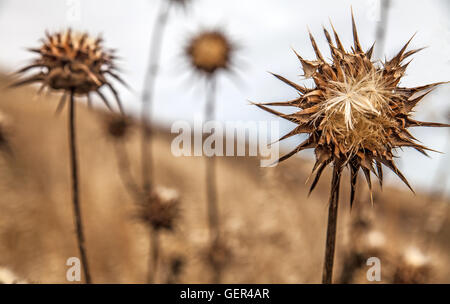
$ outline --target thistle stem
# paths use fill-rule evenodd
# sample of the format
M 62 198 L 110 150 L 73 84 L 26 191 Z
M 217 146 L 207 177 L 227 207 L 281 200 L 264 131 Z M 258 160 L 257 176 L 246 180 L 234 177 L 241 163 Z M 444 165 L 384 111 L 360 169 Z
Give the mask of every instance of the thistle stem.
M 159 241 L 159 234 L 157 230 L 152 229 L 150 234 L 151 246 L 151 253 L 149 259 L 148 285 L 149 284 L 151 284 L 155 283 L 156 278 L 158 269 L 159 255 L 160 250 Z
M 216 244 L 220 241 L 219 211 L 217 198 L 216 175 L 216 162 L 214 155 L 206 158 L 206 189 L 207 199 L 208 225 L 210 236 L 210 240 L 211 248 L 214 248 Z M 205 122 L 214 120 L 215 114 L 216 84 L 216 80 L 213 76 L 209 81 L 209 87 L 205 110 Z M 221 280 L 221 274 L 222 272 L 219 265 L 213 265 L 213 284 L 219 284 Z
M 126 150 L 122 143 L 116 141 L 114 144 L 119 171 L 119 175 L 121 179 L 123 184 L 130 195 L 139 205 L 144 199 L 144 194 L 142 193 L 139 185 L 134 178 L 131 171 L 129 158 Z
M 389 9 L 391 5 L 391 0 L 382 0 L 381 3 L 380 19 L 376 30 L 376 40 L 378 47 L 377 46 L 376 58 L 381 58 L 384 51 L 386 36 L 388 19 L 388 15 Z
M 152 145 L 152 133 L 151 124 L 152 108 L 155 84 L 159 68 L 158 64 L 161 52 L 161 48 L 170 8 L 170 1 L 162 1 L 159 13 L 152 33 L 148 69 L 145 77 L 142 98 L 142 106 L 141 119 L 143 126 L 141 145 L 141 151 L 142 179 L 144 192 L 149 192 L 152 186 L 153 172 Z
M 322 282 L 324 284 L 331 284 L 332 282 L 333 269 L 335 250 L 336 237 L 336 233 L 338 213 L 339 191 L 340 182 L 341 166 L 335 163 L 334 165 L 329 204 L 328 222 L 327 231 L 325 254 L 323 271 Z
M 206 159 L 206 181 L 207 195 L 208 217 L 208 221 L 210 236 L 211 243 L 215 242 L 219 237 L 219 221 L 216 184 L 216 171 L 215 156 L 211 156 Z M 209 121 L 214 119 L 215 113 L 215 104 L 216 86 L 216 82 L 215 78 L 211 78 L 209 85 L 210 85 L 205 110 L 205 121 Z
M 70 150 L 71 169 L 72 189 L 73 210 L 75 219 L 77 240 L 78 242 L 78 247 L 84 272 L 85 280 L 88 285 L 92 283 L 89 269 L 86 251 L 81 212 L 81 208 L 79 200 L 79 187 L 78 172 L 77 153 L 76 140 L 75 117 L 75 110 L 74 93 L 73 90 L 70 94 L 69 115 L 69 128 Z

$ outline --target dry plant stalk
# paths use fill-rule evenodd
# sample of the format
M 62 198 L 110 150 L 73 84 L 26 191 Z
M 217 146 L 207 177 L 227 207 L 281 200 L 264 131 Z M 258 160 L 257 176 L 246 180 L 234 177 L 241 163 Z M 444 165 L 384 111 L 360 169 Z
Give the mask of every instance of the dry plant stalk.
M 66 103 L 67 95 L 69 95 L 68 127 L 69 135 L 70 157 L 72 189 L 72 199 L 78 245 L 84 272 L 86 283 L 92 283 L 88 262 L 79 196 L 79 182 L 77 156 L 75 118 L 75 96 L 86 96 L 90 105 L 90 94 L 94 92 L 101 98 L 107 107 L 111 109 L 109 102 L 100 89 L 106 85 L 114 95 L 121 112 L 122 106 L 118 93 L 107 77 L 115 79 L 124 84 L 123 80 L 116 74 L 116 67 L 113 62 L 115 57 L 112 50 L 104 50 L 101 37 L 94 39 L 87 34 L 74 33 L 69 29 L 66 31 L 53 34 L 46 33 L 46 38 L 40 48 L 29 50 L 40 55 L 33 63 L 18 71 L 19 75 L 38 68 L 39 72 L 15 82 L 12 86 L 19 86 L 27 84 L 41 83 L 40 92 L 47 88 L 56 91 L 62 91 L 63 95 L 56 111 L 61 111 Z
M 197 35 L 191 38 L 185 49 L 186 56 L 193 70 L 206 79 L 207 89 L 207 98 L 205 108 L 205 121 L 214 120 L 217 88 L 217 73 L 221 71 L 227 71 L 231 69 L 233 53 L 235 47 L 222 31 L 215 30 L 201 32 Z M 219 212 L 217 197 L 216 172 L 216 165 L 214 156 L 206 158 L 206 187 L 208 222 L 210 237 L 210 244 L 211 248 L 220 247 L 220 235 Z M 220 283 L 221 279 L 221 270 L 218 264 L 216 265 L 211 264 L 213 267 L 214 277 L 213 279 L 214 283 Z
M 421 49 L 406 51 L 412 37 L 396 56 L 380 65 L 371 60 L 374 46 L 364 52 L 359 41 L 355 22 L 352 12 L 352 22 L 354 45 L 349 53 L 345 50 L 333 26 L 334 43 L 328 31 L 324 27 L 324 33 L 329 45 L 333 62 L 327 63 L 310 32 L 310 39 L 317 58 L 313 60 L 306 60 L 296 53 L 304 71 L 304 77 L 313 79 L 315 87 L 310 89 L 292 82 L 281 76 L 273 75 L 295 89 L 300 96 L 292 101 L 255 104 L 260 108 L 282 118 L 297 124 L 296 128 L 284 136 L 280 140 L 299 134 L 308 134 L 307 139 L 301 143 L 292 151 L 280 158 L 279 163 L 305 149 L 315 149 L 316 161 L 311 174 L 315 174 L 310 191 L 314 189 L 327 164 L 333 166 L 325 258 L 323 276 L 323 283 L 331 283 L 333 267 L 340 179 L 342 170 L 347 166 L 350 170 L 351 197 L 349 205 L 353 204 L 358 173 L 361 168 L 371 192 L 371 173 L 377 176 L 381 185 L 383 180 L 382 164 L 390 169 L 412 190 L 406 179 L 394 164 L 394 149 L 405 147 L 411 147 L 426 155 L 427 148 L 419 144 L 407 129 L 414 126 L 446 127 L 450 125 L 428 122 L 422 122 L 412 119 L 411 115 L 415 106 L 441 82 L 412 88 L 400 87 L 399 83 L 409 63 L 403 64 L 404 60 Z M 266 106 L 287 106 L 301 109 L 293 114 L 285 114 L 274 110 Z
M 130 162 L 127 152 L 124 145 L 124 141 L 130 133 L 129 129 L 131 124 L 130 120 L 122 116 L 111 116 L 106 119 L 105 129 L 107 137 L 111 139 L 114 145 L 116 156 L 118 162 L 119 174 L 126 189 L 138 207 L 137 218 L 150 229 L 150 249 L 148 265 L 147 280 L 148 284 L 156 283 L 156 279 L 161 252 L 160 245 L 160 233 L 164 230 L 172 232 L 179 217 L 179 200 L 178 193 L 174 190 L 161 187 L 153 187 L 150 193 L 144 192 L 141 187 L 136 181 L 131 171 Z
M 172 5 L 178 5 L 184 9 L 191 0 L 162 0 L 160 8 L 154 26 L 151 39 L 148 68 L 145 76 L 143 92 L 141 97 L 142 103 L 141 119 L 143 126 L 141 144 L 141 151 L 142 181 L 144 192 L 150 192 L 153 184 L 153 166 L 152 143 L 152 132 L 151 125 L 152 109 L 155 85 L 159 69 L 159 63 L 165 30 Z

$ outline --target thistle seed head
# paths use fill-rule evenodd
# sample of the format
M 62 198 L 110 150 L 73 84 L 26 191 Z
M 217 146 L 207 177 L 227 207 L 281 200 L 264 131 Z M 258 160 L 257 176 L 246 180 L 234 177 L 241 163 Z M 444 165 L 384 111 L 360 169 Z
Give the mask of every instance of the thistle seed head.
M 114 64 L 114 51 L 104 49 L 102 37 L 94 38 L 85 33 L 75 33 L 69 29 L 65 31 L 52 34 L 46 33 L 46 38 L 42 40 L 42 44 L 40 48 L 30 49 L 31 52 L 37 53 L 39 57 L 34 60 L 31 64 L 18 71 L 19 76 L 31 70 L 39 70 L 34 74 L 18 81 L 12 86 L 19 86 L 34 83 L 41 83 L 41 91 L 47 88 L 58 91 L 62 91 L 88 97 L 90 93 L 95 92 L 103 101 L 108 108 L 110 108 L 109 102 L 100 91 L 100 87 L 107 86 L 115 97 L 119 107 L 122 110 L 121 102 L 119 98 L 118 93 L 107 78 L 110 77 L 115 79 L 122 83 L 125 83 L 116 73 L 117 68 Z
M 314 189 L 325 167 L 331 163 L 335 168 L 336 181 L 340 179 L 341 171 L 346 165 L 351 170 L 351 196 L 350 203 L 353 204 L 358 171 L 362 169 L 371 190 L 371 173 L 376 175 L 381 185 L 383 178 L 382 165 L 386 166 L 399 176 L 406 185 L 411 188 L 406 179 L 394 164 L 393 158 L 395 149 L 405 147 L 411 147 L 426 155 L 427 148 L 417 143 L 407 128 L 416 126 L 449 127 L 444 124 L 416 121 L 411 116 L 414 107 L 431 91 L 441 83 L 435 83 L 412 88 L 400 87 L 399 83 L 409 63 L 404 63 L 405 59 L 421 50 L 406 50 L 412 37 L 394 58 L 380 65 L 371 59 L 374 46 L 364 52 L 360 44 L 352 12 L 352 18 L 354 45 L 349 52 L 345 50 L 333 26 L 334 42 L 325 27 L 324 33 L 329 45 L 332 61 L 327 62 L 317 46 L 314 37 L 310 34 L 311 43 L 316 55 L 316 60 L 307 60 L 296 54 L 303 68 L 305 77 L 313 80 L 315 86 L 310 89 L 295 83 L 279 75 L 273 75 L 295 89 L 300 96 L 292 101 L 257 104 L 259 108 L 297 124 L 296 128 L 284 136 L 280 140 L 299 134 L 308 134 L 308 138 L 289 153 L 278 160 L 282 161 L 305 149 L 315 149 L 316 161 L 312 174 L 316 173 L 310 192 Z M 300 109 L 292 114 L 285 114 L 274 110 L 267 106 L 287 106 Z M 337 182 L 331 187 L 336 188 Z
M 223 33 L 219 31 L 205 31 L 192 38 L 186 49 L 186 54 L 193 68 L 197 71 L 207 76 L 211 76 L 220 70 L 226 70 L 230 68 L 232 55 L 234 49 L 233 45 Z
M 142 221 L 147 224 L 155 230 L 167 230 L 172 231 L 175 227 L 176 220 L 179 218 L 180 213 L 179 204 L 180 204 L 178 192 L 172 189 L 158 187 L 148 195 L 144 202 L 140 207 L 140 214 L 139 216 Z

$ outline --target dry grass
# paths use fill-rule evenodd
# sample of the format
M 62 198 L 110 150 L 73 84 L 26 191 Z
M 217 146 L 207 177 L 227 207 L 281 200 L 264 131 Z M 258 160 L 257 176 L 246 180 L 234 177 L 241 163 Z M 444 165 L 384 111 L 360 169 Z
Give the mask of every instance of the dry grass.
M 78 255 L 70 201 L 69 169 L 67 156 L 66 115 L 54 116 L 57 98 L 35 98 L 34 90 L 2 91 L 0 95 L 0 109 L 8 118 L 12 125 L 10 142 L 15 158 L 0 158 L 0 267 L 7 267 L 19 277 L 32 282 L 52 282 L 65 283 L 66 258 Z M 325 235 L 329 171 L 317 186 L 318 190 L 307 199 L 307 187 L 304 183 L 310 172 L 311 163 L 301 159 L 292 159 L 288 165 L 282 164 L 275 168 L 260 168 L 258 160 L 253 158 L 217 158 L 217 174 L 222 230 L 228 246 L 232 249 L 232 258 L 223 275 L 223 283 L 320 283 Z M 118 172 L 113 144 L 104 137 L 104 127 L 98 113 L 89 111 L 80 104 L 78 111 L 80 185 L 90 265 L 94 283 L 145 283 L 147 274 L 148 230 L 132 217 L 136 211 L 132 199 L 124 188 Z M 162 258 L 158 281 L 163 282 L 169 277 L 169 266 L 181 258 L 185 262 L 179 281 L 185 283 L 209 283 L 211 278 L 210 270 L 204 261 L 208 242 L 203 168 L 205 164 L 202 158 L 174 158 L 170 152 L 170 134 L 160 130 L 154 140 L 155 171 L 159 184 L 178 189 L 182 197 L 182 218 L 174 234 L 162 234 Z M 386 235 L 386 250 L 395 253 L 400 252 L 411 244 L 422 246 L 424 238 L 428 236 L 424 231 L 428 217 L 426 210 L 431 210 L 439 204 L 419 194 L 415 196 L 407 191 L 386 188 L 382 194 L 375 196 L 376 204 L 373 210 L 375 228 Z M 430 281 L 450 283 L 450 226 L 447 207 L 444 211 L 447 219 L 438 233 L 432 236 L 434 241 L 428 244 L 428 252 L 437 268 Z M 350 219 L 356 212 L 343 203 L 341 207 L 337 239 L 336 276 L 340 273 Z M 139 132 L 135 129 L 127 140 L 134 175 L 139 177 Z M 344 185 L 342 202 L 347 202 L 348 185 Z M 390 282 L 390 278 L 382 274 L 383 282 Z M 364 274 L 355 280 L 364 283 Z M 0 83 L 0 87 L 6 85 L 4 78 Z M 366 198 L 361 204 L 370 204 Z

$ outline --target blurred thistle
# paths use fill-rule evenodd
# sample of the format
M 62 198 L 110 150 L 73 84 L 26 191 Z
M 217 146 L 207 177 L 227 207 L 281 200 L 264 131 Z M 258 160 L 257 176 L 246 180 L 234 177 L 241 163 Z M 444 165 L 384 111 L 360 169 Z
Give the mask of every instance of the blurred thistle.
M 108 137 L 115 140 L 124 140 L 129 134 L 132 123 L 130 119 L 122 115 L 118 115 L 112 114 L 114 115 L 109 115 L 105 120 L 105 130 Z
M 191 38 L 185 50 L 186 55 L 192 67 L 199 73 L 208 77 L 213 77 L 219 70 L 229 70 L 232 63 L 232 58 L 235 47 L 233 43 L 229 40 L 223 32 L 216 30 L 204 31 Z
M 181 256 L 174 256 L 170 258 L 169 263 L 168 271 L 166 281 L 167 284 L 175 284 L 179 283 L 180 279 L 180 275 L 181 276 L 186 265 L 185 257 Z
M 185 55 L 189 62 L 192 69 L 200 75 L 205 76 L 207 88 L 207 98 L 205 108 L 205 121 L 210 121 L 215 119 L 215 109 L 217 85 L 217 74 L 221 71 L 230 71 L 235 48 L 234 44 L 227 37 L 222 31 L 215 30 L 201 32 L 190 39 L 185 49 Z M 215 158 L 213 156 L 206 159 L 206 188 L 208 221 L 208 225 L 210 236 L 210 245 L 215 246 L 221 243 L 220 239 L 219 211 L 217 199 L 216 173 Z M 220 283 L 220 267 L 216 267 L 211 263 L 214 274 L 214 283 Z
M 291 101 L 256 104 L 259 108 L 297 124 L 296 128 L 284 136 L 280 140 L 299 134 L 308 134 L 308 138 L 300 144 L 292 151 L 280 158 L 280 162 L 305 149 L 315 149 L 316 161 L 311 174 L 316 173 L 310 191 L 314 189 L 326 165 L 333 165 L 330 199 L 323 283 L 331 283 L 333 266 L 340 179 L 342 170 L 347 166 L 350 170 L 350 181 L 351 187 L 350 206 L 355 199 L 355 189 L 359 169 L 363 171 L 368 185 L 371 190 L 371 172 L 377 177 L 381 186 L 383 179 L 382 164 L 390 169 L 411 189 L 410 185 L 394 163 L 394 150 L 404 147 L 411 147 L 426 155 L 427 148 L 417 143 L 407 128 L 416 126 L 445 127 L 450 125 L 436 123 L 415 121 L 411 116 L 414 107 L 441 82 L 412 88 L 400 87 L 399 83 L 409 63 L 403 64 L 404 60 L 422 49 L 406 51 L 411 39 L 405 45 L 395 57 L 380 66 L 371 60 L 374 46 L 364 52 L 360 44 L 352 11 L 352 21 L 354 45 L 349 53 L 345 50 L 333 26 L 335 45 L 328 31 L 324 27 L 324 33 L 330 48 L 332 59 L 331 63 L 326 62 L 311 34 L 310 39 L 317 58 L 313 60 L 306 60 L 296 53 L 302 65 L 305 77 L 313 79 L 315 87 L 310 89 L 292 82 L 281 76 L 273 75 L 298 91 L 299 97 Z M 290 114 L 283 114 L 266 106 L 287 106 L 300 108 L 300 111 Z
M 16 87 L 23 85 L 37 83 L 41 84 L 40 92 L 46 88 L 56 91 L 62 91 L 63 95 L 56 111 L 61 111 L 65 104 L 67 95 L 69 95 L 69 110 L 68 125 L 70 145 L 70 154 L 72 186 L 72 198 L 78 245 L 85 276 L 86 283 L 91 283 L 91 278 L 87 258 L 79 197 L 79 186 L 75 124 L 75 97 L 86 96 L 90 105 L 90 94 L 94 92 L 98 94 L 107 107 L 111 109 L 108 101 L 100 90 L 104 86 L 108 87 L 114 96 L 121 111 L 122 107 L 118 93 L 107 78 L 109 76 L 124 84 L 123 80 L 115 73 L 116 68 L 113 62 L 115 58 L 113 51 L 104 49 L 101 38 L 93 38 L 87 34 L 74 33 L 69 29 L 64 32 L 58 32 L 51 35 L 47 32 L 40 48 L 29 50 L 40 55 L 33 63 L 18 71 L 19 76 L 31 70 L 39 69 L 39 72 L 15 82 L 12 86 Z
M 175 224 L 180 212 L 179 207 L 179 196 L 176 190 L 160 187 L 156 187 L 146 198 L 144 202 L 140 207 L 139 217 L 142 222 L 145 223 L 155 231 L 159 231 L 164 230 L 169 231 L 173 231 Z
M 139 208 L 138 219 L 149 227 L 151 231 L 150 239 L 151 245 L 151 253 L 149 257 L 148 283 L 155 283 L 157 276 L 160 252 L 160 241 L 159 236 L 162 231 L 174 231 L 176 222 L 180 216 L 180 200 L 178 192 L 176 190 L 162 187 L 154 187 L 153 191 L 151 192 L 140 201 Z
M 433 266 L 430 257 L 424 254 L 419 248 L 415 247 L 409 247 L 403 254 L 396 266 L 393 278 L 393 284 L 423 284 L 430 283 L 430 280 L 433 274 Z
M 213 270 L 213 276 L 214 276 L 212 281 L 215 283 L 220 283 L 223 271 L 226 266 L 230 263 L 232 256 L 232 251 L 223 240 L 219 239 L 209 245 L 206 251 L 206 259 L 208 263 Z

